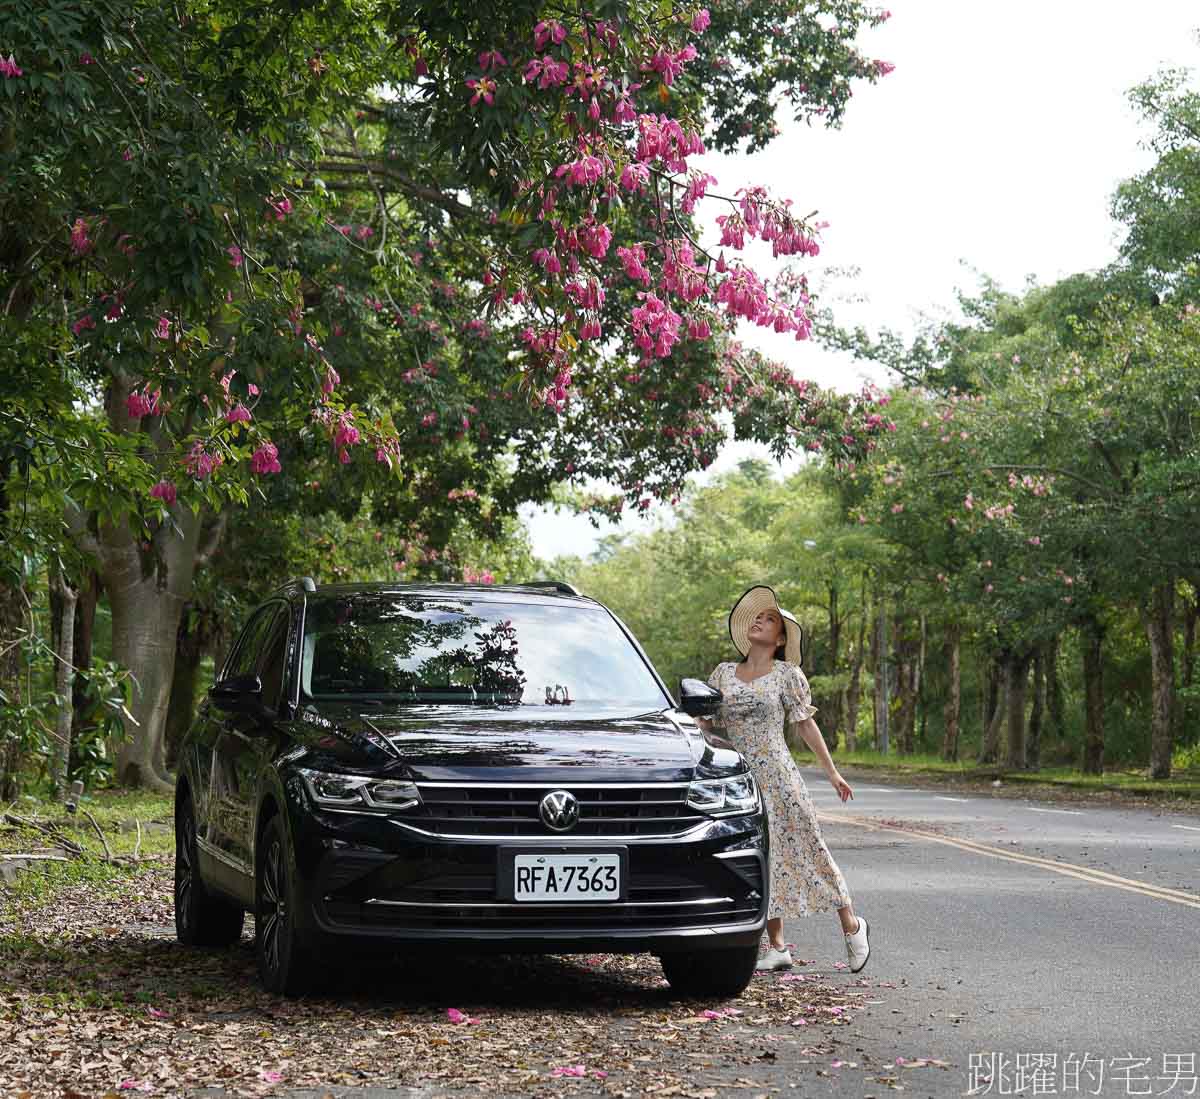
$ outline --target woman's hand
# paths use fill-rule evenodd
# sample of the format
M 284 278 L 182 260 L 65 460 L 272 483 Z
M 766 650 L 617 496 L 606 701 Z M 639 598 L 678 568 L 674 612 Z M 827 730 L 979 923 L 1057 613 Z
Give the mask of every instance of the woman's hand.
M 836 792 L 843 803 L 853 799 L 853 793 L 850 786 L 839 773 L 835 771 L 830 777 L 831 783 Z

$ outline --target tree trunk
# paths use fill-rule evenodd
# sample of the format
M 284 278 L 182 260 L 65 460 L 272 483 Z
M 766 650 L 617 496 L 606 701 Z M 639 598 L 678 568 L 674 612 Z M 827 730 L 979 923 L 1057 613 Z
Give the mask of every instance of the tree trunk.
M 947 627 L 943 650 L 948 679 L 947 697 L 944 706 L 944 736 L 941 757 L 947 761 L 956 761 L 958 757 L 961 709 L 961 626 L 957 623 L 952 623 Z
M 96 570 L 108 595 L 112 618 L 112 657 L 135 678 L 130 717 L 124 717 L 124 736 L 116 747 L 116 780 L 121 784 L 169 791 L 173 784 L 163 772 L 164 727 L 174 668 L 177 635 L 182 609 L 190 597 L 196 565 L 212 553 L 225 528 L 220 517 L 208 535 L 209 546 L 200 550 L 202 518 L 186 506 L 171 504 L 172 522 L 158 526 L 147 543 L 128 522 L 95 525 L 76 508 L 68 508 L 66 521 L 77 546 L 96 560 Z M 106 413 L 116 432 L 136 430 L 139 424 L 128 416 L 127 403 L 131 382 L 116 376 L 106 392 Z
M 861 697 L 861 674 L 864 660 L 866 639 L 867 603 L 866 574 L 864 573 L 861 580 L 861 588 L 859 612 L 859 627 L 845 709 L 847 716 L 847 746 L 850 751 L 857 750 L 857 728 Z
M 1169 577 L 1154 588 L 1147 603 L 1143 608 L 1143 619 L 1151 651 L 1151 690 L 1152 696 L 1150 762 L 1149 774 L 1152 779 L 1170 778 L 1174 736 L 1175 701 L 1174 662 L 1174 618 L 1175 586 L 1174 577 Z
M 984 730 L 978 760 L 979 764 L 996 764 L 999 759 L 1000 734 L 1005 714 L 1008 691 L 1007 681 L 1009 664 L 1007 651 L 993 657 L 990 663 L 988 689 L 988 702 L 989 718 Z
M 98 577 L 94 570 L 89 569 L 84 583 L 80 585 L 74 626 L 76 674 L 73 685 L 73 731 L 76 741 L 84 729 L 84 712 L 88 705 L 87 695 L 89 680 L 88 673 L 91 668 L 95 619 L 101 588 Z
M 1035 648 L 1032 667 L 1033 677 L 1033 695 L 1028 727 L 1028 735 L 1026 747 L 1026 758 L 1028 767 L 1035 770 L 1040 767 L 1041 738 L 1046 702 L 1047 685 L 1046 680 L 1046 646 L 1040 645 Z
M 56 657 L 55 690 L 58 700 L 54 748 L 50 759 L 50 773 L 55 792 L 60 798 L 65 796 L 69 785 L 68 776 L 72 744 L 74 660 L 74 640 L 75 614 L 78 592 L 67 580 L 58 566 L 51 568 L 50 585 L 56 607 L 57 635 L 54 645 Z
M 23 761 L 22 732 L 13 716 L 23 703 L 22 664 L 22 649 L 19 639 L 24 629 L 27 601 L 23 583 L 19 575 L 0 565 L 0 801 L 13 801 L 18 795 L 18 778 Z
M 829 644 L 828 675 L 837 676 L 840 660 L 840 641 L 841 625 L 837 585 L 831 585 L 829 589 Z M 833 690 L 828 698 L 830 712 L 827 718 L 828 731 L 822 731 L 830 752 L 836 750 L 843 721 L 840 690 Z
M 1090 616 L 1081 623 L 1080 639 L 1083 668 L 1085 707 L 1085 737 L 1083 769 L 1086 773 L 1102 774 L 1104 761 L 1103 684 L 1103 626 L 1094 616 Z
M 1198 599 L 1200 593 L 1193 587 L 1191 599 L 1186 600 L 1184 615 L 1184 628 L 1181 679 L 1181 683 L 1184 688 L 1191 688 L 1194 680 L 1197 622 L 1200 617 L 1200 603 Z
M 897 613 L 894 620 L 895 630 L 896 684 L 897 709 L 895 722 L 897 747 L 903 754 L 911 754 L 914 750 L 915 717 L 919 684 L 919 638 L 912 633 L 912 623 Z
M 1030 658 L 1030 654 L 1012 650 L 1009 655 L 1006 679 L 1007 697 L 1008 734 L 1003 767 L 1010 770 L 1023 770 L 1026 766 L 1025 733 L 1025 711 Z
M 164 734 L 165 765 L 173 768 L 178 759 L 178 749 L 193 719 L 196 688 L 201 663 L 211 641 L 211 631 L 205 628 L 203 614 L 185 608 L 178 633 L 174 671 L 170 694 Z
M 1060 742 L 1065 738 L 1064 699 L 1061 679 L 1059 673 L 1059 636 L 1054 636 L 1047 645 L 1045 653 L 1046 699 L 1050 731 L 1056 740 Z

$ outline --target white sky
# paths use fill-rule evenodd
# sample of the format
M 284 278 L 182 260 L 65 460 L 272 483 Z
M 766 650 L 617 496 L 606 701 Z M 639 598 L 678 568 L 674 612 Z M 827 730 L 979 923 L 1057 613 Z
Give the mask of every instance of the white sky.
M 1146 0 L 1135 6 L 1110 0 L 891 0 L 892 20 L 859 39 L 865 54 L 893 62 L 897 69 L 873 87 L 861 87 L 852 100 L 840 131 L 810 129 L 781 118 L 782 135 L 755 156 L 707 156 L 702 165 L 717 178 L 723 195 L 757 182 L 829 222 L 817 264 L 859 268 L 859 278 L 841 283 L 841 291 L 867 300 L 836 307 L 842 323 L 911 330 L 918 317 L 952 312 L 955 288 L 974 289 L 976 270 L 1016 291 L 1030 275 L 1043 284 L 1112 261 L 1121 233 L 1107 212 L 1114 186 L 1153 161 L 1138 143 L 1147 132 L 1127 104 L 1126 91 L 1164 66 L 1193 68 L 1200 60 L 1200 4 L 1178 0 Z M 862 368 L 850 359 L 756 329 L 745 329 L 742 338 L 789 364 L 796 374 L 839 389 L 858 388 Z M 565 553 L 587 554 L 600 534 L 583 518 L 526 507 L 535 553 L 546 559 Z M 729 468 L 758 448 L 730 445 L 708 475 Z M 647 529 L 647 520 L 630 517 L 621 529 Z M 764 255 L 761 243 L 745 251 L 751 263 Z M 707 220 L 722 211 L 712 202 L 699 210 Z M 836 304 L 837 285 L 825 300 Z

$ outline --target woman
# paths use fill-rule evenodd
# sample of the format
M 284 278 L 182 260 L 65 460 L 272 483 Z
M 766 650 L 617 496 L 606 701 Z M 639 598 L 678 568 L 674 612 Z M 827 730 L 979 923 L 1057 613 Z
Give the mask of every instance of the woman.
M 855 916 L 844 878 L 822 839 L 809 794 L 784 739 L 785 724 L 792 724 L 816 755 L 843 803 L 854 794 L 835 766 L 816 722 L 808 683 L 800 667 L 800 627 L 793 615 L 780 608 L 773 589 L 761 584 L 747 590 L 729 613 L 729 633 L 743 660 L 720 664 L 708 679 L 709 685 L 722 691 L 724 697 L 714 717 L 735 747 L 745 756 L 755 776 L 768 813 L 770 837 L 770 899 L 767 925 L 769 948 L 757 965 L 758 970 L 787 969 L 794 963 L 783 936 L 783 919 L 836 908 L 845 938 L 851 972 L 860 972 L 870 956 L 867 921 Z

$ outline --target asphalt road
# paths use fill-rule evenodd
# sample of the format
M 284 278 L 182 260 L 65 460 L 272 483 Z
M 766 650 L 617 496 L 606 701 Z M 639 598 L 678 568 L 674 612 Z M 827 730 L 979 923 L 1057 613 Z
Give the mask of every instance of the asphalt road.
M 804 771 L 828 842 L 847 879 L 857 910 L 868 917 L 874 932 L 870 974 L 875 984 L 895 983 L 856 1027 L 857 1049 L 876 1065 L 900 1057 L 944 1060 L 953 1068 L 902 1071 L 905 1090 L 921 1095 L 1000 1094 L 1200 1096 L 1200 817 L 1135 809 L 1052 805 L 996 791 L 997 796 L 945 793 L 858 780 L 853 801 L 842 805 L 819 770 Z M 839 930 L 831 916 L 790 922 L 786 929 L 801 955 L 827 957 Z M 845 1067 L 837 1080 L 804 1085 L 804 1093 L 878 1094 L 862 1074 Z M 793 1065 L 787 1083 L 796 1083 L 803 1066 Z

